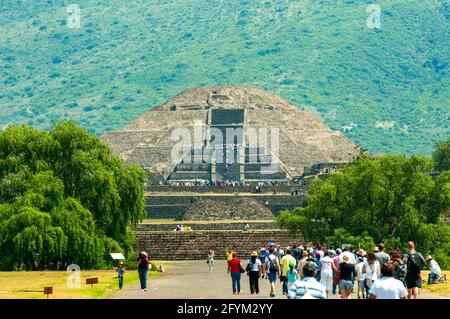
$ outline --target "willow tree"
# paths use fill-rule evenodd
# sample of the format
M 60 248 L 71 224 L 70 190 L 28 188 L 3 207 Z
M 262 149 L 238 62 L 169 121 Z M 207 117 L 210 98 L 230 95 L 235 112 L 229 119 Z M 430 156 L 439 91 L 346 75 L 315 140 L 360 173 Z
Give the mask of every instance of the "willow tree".
M 85 268 L 98 267 L 105 263 L 110 249 L 127 253 L 131 252 L 133 239 L 130 229 L 142 219 L 144 208 L 143 171 L 137 167 L 124 165 L 123 161 L 112 153 L 109 147 L 96 137 L 72 122 L 60 122 L 49 132 L 42 132 L 28 126 L 12 126 L 0 132 L 0 268 L 5 269 L 24 268 L 28 269 L 63 268 L 72 262 Z

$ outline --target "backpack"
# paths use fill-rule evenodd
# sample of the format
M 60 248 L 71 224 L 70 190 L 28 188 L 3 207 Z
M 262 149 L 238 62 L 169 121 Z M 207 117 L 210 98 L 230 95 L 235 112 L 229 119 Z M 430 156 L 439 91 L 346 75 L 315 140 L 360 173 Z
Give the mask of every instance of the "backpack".
M 395 278 L 401 280 L 402 280 L 406 277 L 407 269 L 407 268 L 405 264 L 400 264 L 400 262 L 397 266 L 397 268 L 395 274 Z
M 269 269 L 270 273 L 277 273 L 279 271 L 279 267 L 277 263 L 276 262 L 276 258 L 275 256 L 272 260 L 270 257 L 268 257 L 269 261 Z
M 420 271 L 422 264 L 422 259 L 419 253 L 417 252 L 410 252 L 408 255 L 407 267 L 408 271 L 408 272 L 416 274 L 420 273 Z

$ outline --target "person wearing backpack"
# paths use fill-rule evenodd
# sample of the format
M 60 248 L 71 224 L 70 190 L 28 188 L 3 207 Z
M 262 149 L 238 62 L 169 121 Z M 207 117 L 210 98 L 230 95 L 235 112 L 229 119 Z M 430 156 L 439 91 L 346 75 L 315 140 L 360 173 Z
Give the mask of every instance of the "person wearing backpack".
M 280 264 L 278 259 L 274 254 L 274 249 L 272 246 L 269 250 L 269 255 L 266 259 L 265 264 L 265 271 L 271 287 L 270 295 L 271 297 L 275 297 L 275 283 L 277 278 L 277 274 L 278 276 L 280 272 Z
M 409 252 L 404 255 L 404 260 L 403 260 L 407 267 L 407 271 L 405 279 L 406 285 L 408 292 L 408 299 L 412 298 L 417 299 L 418 292 L 418 288 L 421 287 L 421 277 L 420 275 L 421 269 L 426 262 L 422 254 L 416 251 L 414 243 L 410 240 L 407 245 Z
M 396 279 L 400 280 L 406 288 L 406 284 L 405 280 L 407 271 L 407 267 L 403 260 L 401 253 L 397 250 L 393 250 L 390 254 L 390 263 L 391 263 L 395 266 L 394 277 Z

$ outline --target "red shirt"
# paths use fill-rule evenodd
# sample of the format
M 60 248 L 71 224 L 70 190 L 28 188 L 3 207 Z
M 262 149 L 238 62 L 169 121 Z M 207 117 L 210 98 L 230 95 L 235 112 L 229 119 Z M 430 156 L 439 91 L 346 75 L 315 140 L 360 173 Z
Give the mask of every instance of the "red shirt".
M 240 272 L 240 259 L 238 258 L 234 258 L 228 262 L 230 268 L 230 272 Z

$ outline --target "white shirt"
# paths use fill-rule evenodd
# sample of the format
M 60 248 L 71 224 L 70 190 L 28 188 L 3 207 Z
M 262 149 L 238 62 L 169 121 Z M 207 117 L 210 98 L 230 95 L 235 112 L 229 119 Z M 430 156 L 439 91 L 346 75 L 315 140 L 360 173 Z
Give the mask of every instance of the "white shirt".
M 324 256 L 324 251 L 322 250 L 318 250 L 317 253 L 319 254 L 320 258 L 320 260 L 322 260 Z
M 247 263 L 252 265 L 251 271 L 259 271 L 259 266 L 261 266 L 262 265 L 261 260 L 257 258 L 255 261 L 255 263 L 252 263 L 251 258 Z
M 326 299 L 327 297 L 326 292 L 326 288 L 321 284 L 313 277 L 306 277 L 302 280 L 296 280 L 289 289 L 288 296 L 289 299 Z
M 332 267 L 331 265 L 333 261 L 329 256 L 327 256 L 323 258 L 321 262 L 322 264 L 322 272 L 332 272 Z
M 405 287 L 402 282 L 392 277 L 383 277 L 374 282 L 369 292 L 369 295 L 374 295 L 378 299 L 399 299 L 403 298 L 407 296 L 407 291 Z
M 272 260 L 274 265 L 278 265 L 279 270 L 280 269 L 279 258 L 272 254 L 267 257 L 266 256 L 265 262 L 267 269 L 270 273 L 270 271 L 271 262 Z
M 439 277 L 441 274 L 441 269 L 437 262 L 434 259 L 430 261 L 430 272 L 438 275 Z
M 348 251 L 344 251 L 344 252 L 340 254 L 340 263 L 344 262 L 343 261 L 343 259 L 342 259 L 344 255 L 348 257 L 349 259 L 349 263 L 354 264 L 356 263 L 355 255 L 352 253 Z
M 380 265 L 378 261 L 376 260 L 373 264 L 369 264 L 368 260 L 367 262 L 366 260 L 364 263 L 366 270 L 366 279 L 372 279 L 370 280 L 375 281 L 378 279 L 380 272 Z M 368 282 L 369 288 L 371 283 L 369 282 L 369 284 Z
M 362 273 L 362 269 L 364 265 L 364 262 L 361 262 L 359 263 L 355 266 L 355 270 L 357 275 L 357 280 L 360 281 L 365 280 L 366 276 L 367 275 Z

